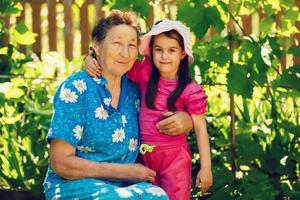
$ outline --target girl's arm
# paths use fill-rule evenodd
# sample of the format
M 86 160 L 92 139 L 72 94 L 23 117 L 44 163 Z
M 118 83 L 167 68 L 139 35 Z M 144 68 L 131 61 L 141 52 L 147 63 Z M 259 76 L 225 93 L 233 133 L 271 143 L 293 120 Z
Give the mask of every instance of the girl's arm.
M 211 161 L 210 146 L 209 141 L 206 124 L 205 118 L 205 114 L 192 114 L 192 118 L 194 126 L 195 133 L 196 135 L 198 148 L 200 155 L 200 161 L 201 167 L 196 179 L 196 186 L 199 186 L 201 183 L 201 189 L 202 193 L 204 193 L 211 187 L 213 180 L 211 168 Z
M 75 148 L 71 145 L 63 140 L 57 139 L 52 139 L 50 145 L 50 165 L 54 172 L 63 177 L 70 180 L 78 179 L 83 178 L 91 178 L 112 179 L 132 181 L 148 181 L 153 182 L 156 175 L 154 171 L 142 165 L 138 164 L 128 164 L 106 163 L 100 163 L 93 161 L 88 160 L 75 156 Z
M 145 61 L 143 62 L 147 64 L 140 64 L 143 63 L 139 60 L 136 60 L 135 62 L 129 71 L 128 70 L 127 76 L 130 80 L 136 83 L 140 82 L 138 81 L 145 72 L 147 77 L 149 74 L 150 76 L 151 68 L 151 67 L 147 61 Z M 102 68 L 101 67 L 95 58 L 89 55 L 85 58 L 85 67 L 89 75 L 96 78 L 96 77 L 101 76 L 102 72 Z M 144 70 L 144 73 L 141 71 Z

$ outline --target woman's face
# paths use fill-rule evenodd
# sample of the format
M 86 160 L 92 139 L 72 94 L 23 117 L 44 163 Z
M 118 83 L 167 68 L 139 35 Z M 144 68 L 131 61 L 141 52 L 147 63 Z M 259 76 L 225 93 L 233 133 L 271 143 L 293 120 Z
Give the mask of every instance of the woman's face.
M 114 76 L 121 76 L 128 72 L 133 65 L 136 59 L 138 52 L 137 47 L 138 43 L 138 39 L 137 34 L 135 29 L 128 25 L 123 24 L 114 26 L 108 31 L 105 39 L 101 43 L 95 42 L 94 45 L 94 49 L 96 53 L 98 62 L 102 68 L 102 75 L 108 74 Z

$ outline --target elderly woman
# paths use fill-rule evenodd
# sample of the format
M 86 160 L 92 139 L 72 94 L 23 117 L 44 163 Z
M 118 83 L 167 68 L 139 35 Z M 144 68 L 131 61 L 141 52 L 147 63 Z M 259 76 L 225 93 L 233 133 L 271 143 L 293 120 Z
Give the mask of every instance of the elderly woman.
M 138 154 L 139 138 L 138 120 L 139 100 L 139 92 L 137 87 L 126 78 L 125 74 L 131 68 L 137 56 L 138 34 L 138 25 L 136 17 L 130 12 L 113 11 L 107 18 L 101 19 L 93 31 L 92 36 L 95 55 L 102 68 L 102 76 L 98 78 L 92 78 L 84 71 L 76 73 L 65 80 L 59 88 L 54 98 L 54 113 L 46 140 L 50 143 L 50 164 L 44 184 L 46 199 L 99 199 L 103 200 L 132 199 L 169 199 L 162 189 L 151 184 L 156 176 L 155 172 L 135 162 Z M 192 126 L 191 121 L 185 114 L 180 113 L 161 122 L 161 128 L 166 132 L 170 129 L 177 129 L 179 133 Z M 186 127 L 181 125 L 187 123 Z

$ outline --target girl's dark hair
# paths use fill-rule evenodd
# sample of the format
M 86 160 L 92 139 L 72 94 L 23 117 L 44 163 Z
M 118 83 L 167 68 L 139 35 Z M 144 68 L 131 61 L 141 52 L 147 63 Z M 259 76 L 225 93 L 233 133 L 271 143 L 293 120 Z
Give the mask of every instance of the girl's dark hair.
M 186 55 L 181 61 L 178 70 L 178 81 L 177 79 L 178 84 L 176 89 L 170 94 L 167 100 L 167 106 L 169 111 L 175 111 L 177 110 L 175 106 L 177 100 L 180 96 L 184 90 L 187 85 L 192 81 L 189 74 L 189 70 L 188 55 Z M 157 92 L 158 84 L 160 77 L 160 73 L 153 61 L 153 53 L 152 49 L 153 49 L 154 40 L 155 36 L 153 36 L 150 41 L 150 51 L 152 59 L 152 70 L 147 87 L 145 99 L 146 99 L 146 104 L 148 108 L 155 110 L 155 106 L 154 104 Z M 184 44 L 183 37 L 175 30 L 171 30 L 169 31 L 161 33 L 163 34 L 170 38 L 175 39 L 177 40 L 182 49 L 184 49 Z
M 127 11 L 113 10 L 108 17 L 103 17 L 105 18 L 100 19 L 96 26 L 94 28 L 91 35 L 93 41 L 96 41 L 100 43 L 106 38 L 108 32 L 113 26 L 125 24 L 130 26 L 135 29 L 137 34 L 137 38 L 138 38 L 140 29 L 137 16 L 136 17 L 135 13 L 128 11 L 129 12 L 125 12 Z M 96 58 L 94 50 L 93 50 L 91 55 L 95 58 Z

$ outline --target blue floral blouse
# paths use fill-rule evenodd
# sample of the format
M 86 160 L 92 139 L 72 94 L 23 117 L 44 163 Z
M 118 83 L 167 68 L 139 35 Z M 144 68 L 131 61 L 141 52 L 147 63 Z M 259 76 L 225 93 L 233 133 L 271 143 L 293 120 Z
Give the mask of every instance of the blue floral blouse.
M 107 81 L 103 77 L 97 78 L 91 78 L 84 70 L 74 74 L 61 84 L 56 93 L 53 100 L 54 110 L 49 131 L 46 138 L 48 143 L 53 138 L 64 140 L 73 146 L 76 150 L 76 156 L 98 162 L 121 163 L 135 163 L 137 157 L 139 144 L 138 112 L 140 103 L 139 96 L 139 92 L 137 86 L 128 80 L 126 76 L 122 76 L 121 89 L 121 94 L 119 100 L 119 104 L 117 108 L 112 107 L 111 102 L 112 98 L 110 93 L 106 86 Z M 104 200 L 133 199 L 164 199 L 168 199 L 166 193 L 160 188 L 146 182 L 132 184 L 122 181 L 111 181 L 93 178 L 88 178 L 73 180 L 68 180 L 54 173 L 49 166 L 44 183 L 44 191 L 47 199 L 99 199 Z

